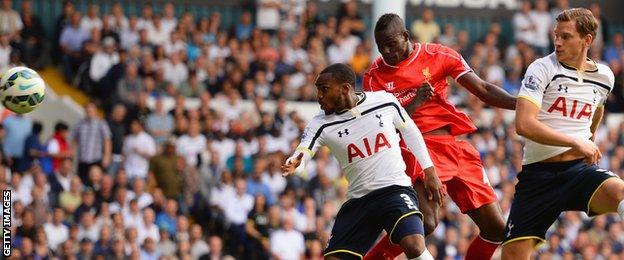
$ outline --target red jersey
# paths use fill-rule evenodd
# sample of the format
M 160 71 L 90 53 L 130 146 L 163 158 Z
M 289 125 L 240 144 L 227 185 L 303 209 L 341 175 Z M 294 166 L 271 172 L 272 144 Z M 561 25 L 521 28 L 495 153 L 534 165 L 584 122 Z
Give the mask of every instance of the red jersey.
M 424 43 L 415 43 L 413 53 L 407 58 L 394 66 L 386 64 L 382 57 L 376 59 L 364 76 L 364 83 L 363 90 L 368 91 L 378 91 L 382 90 L 394 94 L 403 107 L 415 97 L 418 88 L 427 81 L 433 86 L 435 94 L 433 98 L 419 107 L 411 116 L 422 133 L 426 133 L 446 126 L 450 127 L 451 135 L 456 136 L 476 131 L 477 129 L 466 114 L 460 111 L 446 99 L 448 87 L 447 77 L 450 76 L 456 80 L 461 76 L 472 71 L 461 55 L 454 50 L 440 44 Z

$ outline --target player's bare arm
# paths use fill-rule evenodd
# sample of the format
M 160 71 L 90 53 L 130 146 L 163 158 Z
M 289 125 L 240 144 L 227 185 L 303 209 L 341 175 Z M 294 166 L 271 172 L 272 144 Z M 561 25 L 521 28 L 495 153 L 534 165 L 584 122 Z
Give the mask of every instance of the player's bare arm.
M 517 102 L 516 113 L 516 119 L 515 124 L 517 133 L 522 136 L 538 143 L 555 146 L 570 147 L 581 154 L 586 160 L 587 164 L 594 164 L 600 159 L 601 155 L 600 151 L 594 143 L 588 140 L 583 140 L 575 139 L 565 134 L 557 132 L 537 119 L 539 108 L 530 101 L 521 97 Z
M 423 183 L 426 191 L 428 200 L 432 200 L 437 203 L 441 206 L 443 202 L 444 194 L 443 190 L 441 188 L 442 184 L 437 175 L 433 167 L 430 167 L 423 170 L 425 174 L 424 181 Z
M 601 106 L 597 107 L 593 117 L 592 119 L 592 123 L 590 127 L 590 130 L 592 134 L 591 140 L 594 141 L 595 141 L 595 133 L 598 127 L 599 126 L 604 114 L 604 106 Z
M 457 82 L 481 100 L 486 103 L 492 106 L 505 109 L 512 110 L 516 109 L 516 98 L 508 93 L 500 87 L 488 82 L 483 80 L 474 73 L 474 72 L 470 72 L 463 75 L 457 79 Z

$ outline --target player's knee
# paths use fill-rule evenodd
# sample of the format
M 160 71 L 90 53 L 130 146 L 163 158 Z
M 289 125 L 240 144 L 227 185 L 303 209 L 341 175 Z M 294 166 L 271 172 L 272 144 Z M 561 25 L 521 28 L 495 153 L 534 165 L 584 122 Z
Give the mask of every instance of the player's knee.
M 424 227 L 425 235 L 426 236 L 430 235 L 436 228 L 439 222 L 440 221 L 436 218 L 425 218 L 425 220 L 423 222 Z
M 426 248 L 424 237 L 420 235 L 412 235 L 404 237 L 401 241 L 401 247 L 408 258 L 414 258 L 419 256 L 423 253 Z

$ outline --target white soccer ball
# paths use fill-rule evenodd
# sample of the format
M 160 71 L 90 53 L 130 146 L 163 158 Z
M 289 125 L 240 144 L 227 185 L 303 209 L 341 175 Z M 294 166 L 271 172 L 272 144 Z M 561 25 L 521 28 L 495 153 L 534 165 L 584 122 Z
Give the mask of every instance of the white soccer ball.
M 33 111 L 37 106 L 43 102 L 46 87 L 44 81 L 36 71 L 26 67 L 15 67 L 6 71 L 0 80 L 0 101 L 4 107 L 16 113 L 21 114 L 27 113 Z

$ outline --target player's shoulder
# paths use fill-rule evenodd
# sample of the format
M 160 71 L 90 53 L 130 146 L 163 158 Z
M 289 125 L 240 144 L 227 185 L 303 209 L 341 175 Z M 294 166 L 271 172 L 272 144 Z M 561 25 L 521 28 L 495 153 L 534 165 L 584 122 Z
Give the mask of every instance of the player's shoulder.
M 422 43 L 422 47 L 425 53 L 429 55 L 435 56 L 440 55 L 450 56 L 457 59 L 461 59 L 461 55 L 458 52 L 451 48 L 447 46 L 441 44 L 435 43 Z
M 380 56 L 373 61 L 371 65 L 366 71 L 364 75 L 365 77 L 370 76 L 376 72 L 380 67 L 383 61 L 382 62 L 382 57 Z
M 614 74 L 612 70 L 607 64 L 601 63 L 596 62 L 597 70 L 598 73 L 602 75 L 604 75 L 609 78 L 609 80 L 613 81 L 614 79 Z
M 540 58 L 539 58 L 534 61 L 528 66 L 527 70 L 527 74 L 535 74 L 539 73 L 540 74 L 549 75 L 555 73 L 559 70 L 560 65 L 554 53 Z

